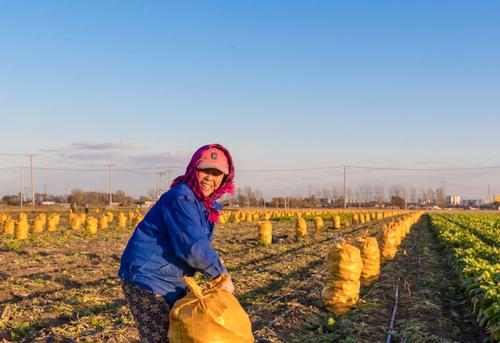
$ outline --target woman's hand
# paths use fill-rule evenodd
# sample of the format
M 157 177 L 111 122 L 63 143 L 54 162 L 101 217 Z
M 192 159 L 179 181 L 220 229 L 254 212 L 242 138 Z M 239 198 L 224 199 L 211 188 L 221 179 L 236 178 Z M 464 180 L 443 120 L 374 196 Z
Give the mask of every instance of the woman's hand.
M 221 288 L 232 294 L 234 293 L 234 286 L 232 282 L 231 277 L 229 274 L 226 274 L 227 277 L 224 280 L 219 286 L 219 288 Z

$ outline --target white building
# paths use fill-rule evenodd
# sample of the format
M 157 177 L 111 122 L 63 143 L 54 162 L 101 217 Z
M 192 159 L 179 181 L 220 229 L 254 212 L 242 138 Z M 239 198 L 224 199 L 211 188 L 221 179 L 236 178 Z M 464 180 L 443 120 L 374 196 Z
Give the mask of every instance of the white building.
M 451 195 L 446 197 L 446 203 L 449 205 L 453 206 L 457 206 L 461 204 L 461 199 L 460 195 Z

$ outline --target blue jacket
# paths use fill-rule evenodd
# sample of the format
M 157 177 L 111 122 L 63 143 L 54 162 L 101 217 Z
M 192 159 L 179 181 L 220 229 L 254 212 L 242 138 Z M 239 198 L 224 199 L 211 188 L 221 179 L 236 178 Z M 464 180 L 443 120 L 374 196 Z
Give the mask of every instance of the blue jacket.
M 176 300 L 184 295 L 187 287 L 183 280 L 184 275 L 192 276 L 199 271 L 212 278 L 228 272 L 210 244 L 213 238 L 214 224 L 208 222 L 208 211 L 200 200 L 194 194 L 186 183 L 182 183 L 163 194 L 138 225 L 128 243 L 122 255 L 120 269 L 118 274 L 122 279 L 138 286 L 166 297 L 168 303 L 172 306 Z M 215 201 L 214 206 L 218 211 L 223 207 Z

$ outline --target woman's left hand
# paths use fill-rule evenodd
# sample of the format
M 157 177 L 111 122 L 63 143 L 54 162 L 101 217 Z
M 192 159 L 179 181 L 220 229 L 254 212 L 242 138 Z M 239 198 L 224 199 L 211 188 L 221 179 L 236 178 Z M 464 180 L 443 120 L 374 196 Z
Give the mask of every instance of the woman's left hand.
M 219 288 L 221 288 L 232 294 L 234 293 L 234 286 L 232 282 L 231 277 L 229 274 L 226 274 L 227 276 L 224 281 L 224 282 L 219 285 Z

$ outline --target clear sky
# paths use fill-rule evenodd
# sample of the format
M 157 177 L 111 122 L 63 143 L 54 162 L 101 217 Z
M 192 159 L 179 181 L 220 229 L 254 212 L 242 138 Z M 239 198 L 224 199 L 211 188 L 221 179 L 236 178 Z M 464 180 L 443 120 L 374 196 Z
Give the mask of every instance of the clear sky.
M 230 148 L 239 170 L 237 185 L 259 187 L 267 196 L 283 192 L 302 194 L 318 189 L 341 186 L 341 170 L 264 173 L 250 170 L 324 167 L 348 164 L 381 167 L 429 168 L 468 167 L 500 165 L 500 1 L 418 1 L 0 1 L 0 153 L 39 154 L 33 159 L 38 167 L 82 168 L 86 165 L 112 164 L 117 168 L 185 165 L 193 151 L 202 144 L 217 142 Z M 447 185 L 448 191 L 476 197 L 484 195 L 489 183 L 493 192 L 500 193 L 500 169 L 469 172 L 400 172 L 351 170 L 350 187 L 365 183 L 390 185 L 402 183 L 420 188 Z M 38 170 L 36 175 L 37 191 L 60 193 L 77 186 L 86 190 L 107 190 L 107 173 Z M 114 186 L 138 196 L 154 186 L 156 169 L 140 172 L 115 172 Z M 18 170 L 0 169 L 0 194 L 18 192 Z M 27 166 L 26 157 L 0 156 L 0 168 Z

